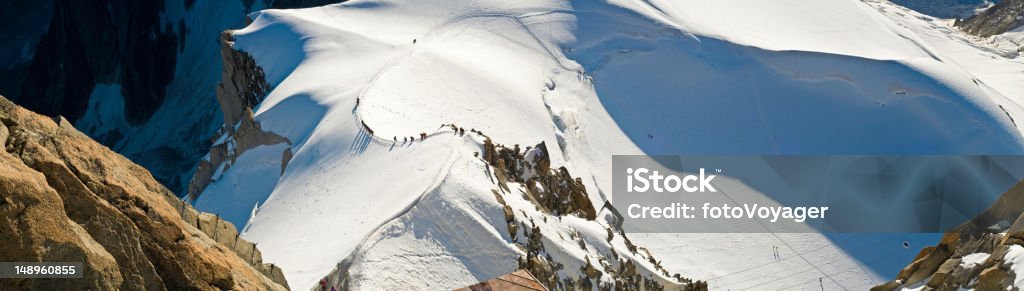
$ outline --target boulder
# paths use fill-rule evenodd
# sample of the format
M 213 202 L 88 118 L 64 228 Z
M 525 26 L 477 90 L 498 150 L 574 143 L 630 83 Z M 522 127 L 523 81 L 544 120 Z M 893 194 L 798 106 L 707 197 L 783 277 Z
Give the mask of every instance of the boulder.
M 932 276 L 930 280 L 926 283 L 928 287 L 937 288 L 941 287 L 956 286 L 955 279 L 951 278 L 951 275 L 954 271 L 960 265 L 961 261 L 960 259 L 949 259 L 942 263 Z
M 982 271 L 978 278 L 978 284 L 975 286 L 977 290 L 1007 290 L 1006 287 L 1010 285 L 1009 279 L 1013 278 L 1004 270 L 997 266 L 993 266 Z

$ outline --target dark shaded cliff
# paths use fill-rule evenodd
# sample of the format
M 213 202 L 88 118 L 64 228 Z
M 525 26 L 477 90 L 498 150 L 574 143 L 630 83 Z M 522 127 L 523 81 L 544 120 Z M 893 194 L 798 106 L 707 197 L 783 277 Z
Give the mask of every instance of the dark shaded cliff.
M 228 0 L 221 1 L 165 0 L 146 1 L 114 0 L 79 1 L 67 0 L 0 0 L 0 44 L 0 93 L 12 97 L 15 103 L 47 116 L 63 116 L 88 135 L 149 169 L 159 181 L 179 194 L 184 194 L 192 170 L 210 146 L 210 139 L 220 125 L 220 116 L 214 98 L 219 68 L 218 34 L 223 30 L 245 26 L 246 13 L 265 8 L 304 8 L 340 2 L 336 0 Z

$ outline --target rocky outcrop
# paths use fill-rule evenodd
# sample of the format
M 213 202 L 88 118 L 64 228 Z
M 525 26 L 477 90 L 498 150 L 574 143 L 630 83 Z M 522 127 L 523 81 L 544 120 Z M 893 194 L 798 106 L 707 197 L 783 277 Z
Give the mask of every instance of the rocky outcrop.
M 526 254 L 518 259 L 518 268 L 527 270 L 551 290 L 664 290 L 666 286 L 674 286 L 684 290 L 708 290 L 706 282 L 685 278 L 678 274 L 670 275 L 647 250 L 633 245 L 622 228 L 615 228 L 614 223 L 606 224 L 609 243 L 617 235 L 623 238 L 630 252 L 649 261 L 663 277 L 672 278 L 676 282 L 667 282 L 662 279 L 644 275 L 637 271 L 636 263 L 627 257 L 620 256 L 612 249 L 612 258 L 597 254 L 598 260 L 592 262 L 587 256 L 585 265 L 578 270 L 566 270 L 563 264 L 547 255 L 542 232 L 534 221 L 522 221 L 517 219 L 511 206 L 506 203 L 499 190 L 494 190 L 495 198 L 502 207 L 510 237 Z M 527 199 L 544 212 L 557 216 L 573 215 L 593 221 L 598 215 L 581 180 L 571 176 L 567 168 L 552 169 L 548 150 L 544 142 L 521 149 L 517 144 L 511 148 L 491 142 L 490 138 L 485 138 L 482 157 L 492 168 L 498 186 L 504 193 L 511 193 L 508 182 L 521 184 Z M 586 244 L 580 236 L 569 237 L 578 243 L 583 250 L 587 250 Z M 601 284 L 602 277 L 611 278 L 612 284 Z M 607 202 L 604 207 L 612 213 L 618 212 Z M 519 233 L 523 233 L 523 238 L 518 237 Z M 559 273 L 569 275 L 560 277 Z
M 220 33 L 221 53 L 223 63 L 222 78 L 216 89 L 216 97 L 222 111 L 225 126 L 237 124 L 246 109 L 250 109 L 259 104 L 270 90 L 270 86 L 266 80 L 264 72 L 250 55 L 245 52 L 233 49 L 234 39 L 232 31 L 227 30 Z
M 923 282 L 926 290 L 958 290 L 962 288 L 982 290 L 1008 290 L 1016 276 L 1004 261 L 1005 256 L 1011 245 L 1024 245 L 1024 181 L 1021 181 L 1001 196 L 987 209 L 974 219 L 961 225 L 946 233 L 937 245 L 923 248 L 913 262 L 898 273 L 896 279 L 874 288 L 871 290 L 893 290 Z M 977 253 L 989 254 L 988 259 L 979 264 L 961 264 L 964 256 Z
M 510 244 L 514 245 L 524 253 L 513 263 L 521 270 L 525 270 L 549 290 L 682 290 L 693 291 L 708 290 L 707 282 L 686 278 L 677 273 L 671 275 L 649 251 L 632 243 L 621 226 L 621 217 L 611 204 L 606 202 L 600 211 L 595 210 L 581 179 L 571 176 L 567 168 L 551 169 L 550 156 L 545 142 L 523 148 L 516 145 L 508 147 L 495 143 L 482 132 L 470 129 L 468 133 L 483 141 L 480 151 L 473 155 L 488 164 L 487 174 L 495 186 L 491 191 L 502 212 Z M 626 246 L 625 250 L 613 247 L 602 250 L 586 241 L 582 234 L 574 230 L 567 237 L 547 237 L 538 224 L 537 220 L 560 219 L 565 216 L 575 216 L 589 220 L 601 220 L 606 231 L 608 246 L 620 244 L 620 239 Z M 342 291 L 350 288 L 350 268 L 358 256 L 358 248 L 321 279 L 328 286 L 340 287 Z M 559 261 L 552 253 L 565 254 L 565 248 L 578 246 L 587 254 L 580 269 L 565 267 L 582 262 Z M 505 200 L 513 193 L 519 193 L 543 214 L 539 217 L 528 217 L 521 208 L 516 208 Z M 445 131 L 461 136 L 467 133 L 453 125 L 449 125 L 453 131 Z M 544 242 L 556 242 L 571 240 L 567 245 L 557 244 L 550 246 Z M 646 268 L 641 261 L 647 261 L 650 265 Z M 620 256 L 619 251 L 632 253 Z M 324 290 L 317 287 L 312 290 Z
M 536 276 L 537 280 L 551 290 L 667 290 L 704 291 L 709 290 L 706 282 L 683 277 L 678 273 L 670 275 L 651 254 L 647 250 L 633 245 L 620 229 L 619 235 L 625 239 L 627 246 L 633 254 L 650 262 L 660 274 L 673 280 L 668 280 L 645 274 L 639 271 L 636 263 L 629 257 L 621 256 L 612 249 L 610 257 L 600 255 L 598 260 L 591 261 L 589 256 L 585 258 L 585 264 L 579 270 L 565 269 L 565 262 L 559 262 L 547 253 L 542 231 L 534 225 L 523 229 L 525 235 L 526 243 L 516 243 L 526 254 L 517 261 L 518 268 L 527 270 Z M 586 244 L 580 236 L 569 237 L 578 242 L 581 248 L 586 249 Z M 524 221 L 519 222 L 511 221 L 510 224 L 528 224 Z M 609 234 L 616 231 L 608 228 Z M 612 283 L 602 283 L 606 279 Z
M 89 290 L 285 290 L 287 285 L 279 268 L 262 262 L 253 244 L 239 238 L 233 225 L 209 214 L 197 212 L 156 181 L 146 170 L 76 131 L 64 118 L 51 119 L 28 111 L 0 97 L 0 140 L 3 144 L 0 159 L 0 234 L 0 261 L 61 261 L 82 262 L 86 267 L 85 277 L 80 279 L 0 279 L 0 289 Z
M 494 167 L 500 185 L 507 191 L 506 182 L 514 182 L 526 185 L 528 198 L 535 204 L 554 215 L 574 215 L 591 220 L 595 219 L 596 212 L 582 182 L 579 178 L 573 178 L 565 167 L 550 170 L 550 163 L 548 151 L 544 142 L 532 147 L 528 146 L 523 150 L 517 145 L 511 148 L 494 144 L 489 138 L 484 141 L 484 160 Z
M 189 186 L 188 196 L 191 201 L 197 199 L 208 186 L 213 183 L 217 172 L 223 172 L 231 167 L 237 158 L 250 149 L 263 145 L 270 145 L 282 143 L 292 144 L 289 140 L 271 132 L 263 131 L 258 122 L 255 121 L 251 109 L 246 108 L 239 122 L 237 127 L 225 127 L 223 141 L 212 145 L 207 156 L 200 161 L 196 168 Z M 286 149 L 282 154 L 282 174 L 292 155 L 291 149 Z
M 259 123 L 255 120 L 252 108 L 259 104 L 270 90 L 263 71 L 251 56 L 232 47 L 234 40 L 232 31 L 224 31 L 221 35 L 221 51 L 223 62 L 222 79 L 217 88 L 217 98 L 223 114 L 224 122 L 218 135 L 219 140 L 211 146 L 209 154 L 200 161 L 194 173 L 188 189 L 189 198 L 195 200 L 213 180 L 216 172 L 227 170 L 239 156 L 248 150 L 259 146 L 283 143 L 291 144 L 290 140 L 271 132 L 262 130 Z M 286 165 L 291 156 L 290 149 L 282 153 L 282 165 Z
M 954 25 L 958 27 L 963 31 L 981 37 L 987 37 L 1000 34 L 1020 26 L 1024 25 L 1024 0 L 1002 0 L 997 2 L 991 7 L 982 12 L 963 20 L 957 20 Z

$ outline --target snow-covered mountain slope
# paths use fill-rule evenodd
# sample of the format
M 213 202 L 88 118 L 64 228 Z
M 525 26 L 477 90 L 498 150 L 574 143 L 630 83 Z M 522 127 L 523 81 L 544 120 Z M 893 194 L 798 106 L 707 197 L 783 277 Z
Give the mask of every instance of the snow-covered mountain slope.
M 497 186 L 492 168 L 475 156 L 486 148 L 479 132 L 504 145 L 548 145 L 552 169 L 561 165 L 584 186 L 594 209 L 601 209 L 611 192 L 611 156 L 617 154 L 732 153 L 888 153 L 892 154 L 1021 153 L 1021 134 L 1011 119 L 1022 111 L 1009 93 L 977 82 L 972 67 L 948 60 L 944 52 L 866 3 L 843 0 L 798 3 L 615 0 L 609 1 L 359 1 L 302 10 L 266 10 L 252 14 L 253 24 L 234 33 L 234 48 L 252 55 L 274 88 L 254 111 L 261 128 L 289 139 L 292 156 L 279 176 L 281 147 L 248 150 L 198 197 L 196 207 L 246 224 L 245 238 L 258 242 L 267 260 L 280 264 L 292 286 L 311 286 L 334 270 L 332 281 L 369 289 L 400 287 L 439 289 L 463 286 L 512 271 L 531 250 L 518 247 L 530 234 L 539 233 L 549 260 L 563 264 L 560 278 L 577 278 L 584 263 L 635 261 L 640 272 L 663 283 L 671 281 L 657 266 L 693 279 L 712 279 L 710 288 L 812 288 L 818 283 L 859 290 L 883 282 L 916 253 L 899 246 L 901 241 L 928 241 L 934 238 L 896 235 L 843 238 L 815 234 L 629 235 L 629 239 L 654 254 L 634 253 L 620 234 L 608 239 L 606 212 L 595 220 L 546 213 L 518 193 L 530 185 Z M 510 231 L 500 216 L 507 204 L 517 225 L 536 226 L 537 232 Z M 768 254 L 772 245 L 784 245 L 782 256 L 794 258 L 775 264 L 754 256 Z M 468 133 L 458 136 L 442 124 L 454 124 Z M 769 265 L 739 276 L 753 264 Z M 243 218 L 259 202 L 253 217 Z
M 868 1 L 867 3 L 882 14 L 889 17 L 905 33 L 916 36 L 917 41 L 934 51 L 941 61 L 955 65 L 975 78 L 981 88 L 997 91 L 989 95 L 995 100 L 1005 99 L 997 103 L 1020 103 L 1024 97 L 1024 64 L 1019 51 L 1023 47 L 1024 38 L 1012 32 L 1003 35 L 986 38 L 980 38 L 958 31 L 949 20 L 930 17 L 885 1 Z M 1006 106 L 1007 111 L 1016 106 Z M 1013 116 L 1018 116 L 1018 112 L 1011 112 Z

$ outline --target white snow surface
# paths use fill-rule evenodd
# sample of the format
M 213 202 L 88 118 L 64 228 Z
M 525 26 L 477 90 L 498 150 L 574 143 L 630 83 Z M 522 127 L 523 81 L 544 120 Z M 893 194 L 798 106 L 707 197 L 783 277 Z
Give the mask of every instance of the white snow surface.
M 251 216 L 253 208 L 268 197 L 279 179 L 282 167 L 282 152 L 287 148 L 287 144 L 278 144 L 261 146 L 251 149 L 234 162 L 230 167 L 240 167 L 236 170 L 215 173 L 207 190 L 219 195 L 207 195 L 201 196 L 192 203 L 196 208 L 206 210 L 221 210 L 214 213 L 242 229 Z
M 973 254 L 966 255 L 962 257 L 961 266 L 962 268 L 969 269 L 981 264 L 985 262 L 991 255 L 987 253 L 971 253 Z
M 1024 93 L 1024 61 L 1018 51 L 1024 42 L 1024 27 L 1003 34 L 984 39 L 964 33 L 953 27 L 951 20 L 931 17 L 886 1 L 869 0 L 865 2 L 882 14 L 887 16 L 898 26 L 900 31 L 909 37 L 913 36 L 916 42 L 929 49 L 940 61 L 953 65 L 950 67 L 966 71 L 969 77 L 973 77 L 975 82 L 986 91 L 997 91 L 987 93 L 996 103 L 1003 106 L 1011 116 L 1020 116 L 1020 106 Z
M 1021 275 L 1024 274 L 1024 247 L 1017 245 L 1011 245 L 1009 249 L 1004 258 L 1004 263 L 1009 265 L 1010 269 L 1014 273 L 1015 277 L 1014 281 L 1013 286 L 1020 288 L 1024 287 L 1024 276 Z
M 266 10 L 251 14 L 254 23 L 236 32 L 236 48 L 252 54 L 274 88 L 255 111 L 262 128 L 289 138 L 294 156 L 280 177 L 268 177 L 268 171 L 235 165 L 202 194 L 214 210 L 248 214 L 259 203 L 242 236 L 259 244 L 264 260 L 281 266 L 292 288 L 309 288 L 345 259 L 353 287 L 364 289 L 438 289 L 460 287 L 513 271 L 521 251 L 510 241 L 487 167 L 473 155 L 483 142 L 476 135 L 458 136 L 439 126 L 450 123 L 483 131 L 497 143 L 527 145 L 547 142 L 553 166 L 566 166 L 572 175 L 582 179 L 597 210 L 611 193 L 611 156 L 617 154 L 697 154 L 701 153 L 786 154 L 925 154 L 1022 152 L 1021 132 L 1010 118 L 1021 116 L 1019 78 L 1000 72 L 1014 65 L 974 43 L 955 41 L 955 31 L 933 28 L 908 14 L 885 13 L 898 5 L 842 0 L 805 1 L 783 4 L 770 1 L 574 1 L 552 0 L 498 1 L 433 0 L 429 1 L 355 0 L 341 4 L 300 10 Z M 633 234 L 629 238 L 652 253 L 672 273 L 711 282 L 711 288 L 745 289 L 817 288 L 821 277 L 826 288 L 864 289 L 887 280 L 924 245 L 937 241 L 937 235 L 766 234 Z M 533 220 L 544 231 L 546 250 L 570 271 L 610 249 L 629 257 L 621 237 L 607 244 L 602 222 L 566 217 L 560 219 L 537 211 L 513 190 L 502 195 L 521 221 Z M 269 196 L 245 197 L 234 181 L 258 180 L 249 191 Z M 972 53 L 998 58 L 984 64 L 974 64 Z M 259 161 L 260 151 L 249 151 L 238 159 Z M 781 246 L 782 260 L 771 260 L 772 244 Z M 639 257 L 641 273 L 651 274 L 652 266 Z M 571 237 L 579 236 L 589 248 L 583 252 Z M 903 249 L 902 241 L 910 241 L 915 249 Z M 361 126 L 362 121 L 373 129 L 373 136 Z

